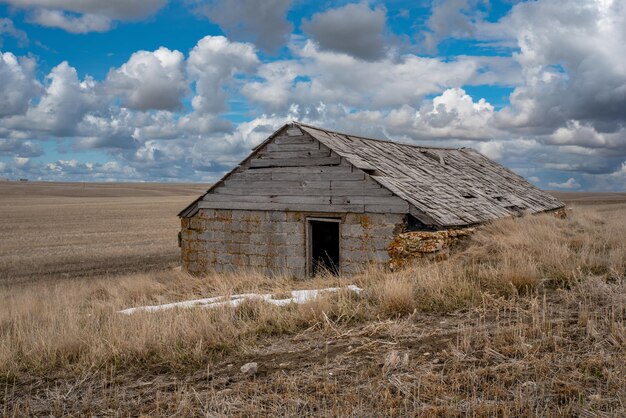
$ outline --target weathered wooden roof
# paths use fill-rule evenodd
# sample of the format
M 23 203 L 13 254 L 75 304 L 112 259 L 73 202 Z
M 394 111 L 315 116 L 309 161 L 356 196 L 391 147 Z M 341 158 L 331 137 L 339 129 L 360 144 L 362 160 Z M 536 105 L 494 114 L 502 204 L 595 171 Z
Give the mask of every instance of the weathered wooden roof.
M 356 167 L 365 170 L 372 178 L 409 203 L 440 226 L 465 225 L 479 223 L 524 212 L 535 213 L 561 208 L 564 203 L 529 183 L 525 179 L 470 148 L 444 148 L 424 147 L 390 141 L 377 140 L 338 133 L 300 124 L 302 129 L 346 159 Z
M 295 122 L 289 127 L 297 127 L 314 138 L 355 167 L 361 170 L 389 191 L 409 204 L 409 212 L 425 224 L 440 227 L 462 226 L 476 224 L 521 213 L 535 213 L 557 209 L 565 206 L 562 202 L 528 182 L 523 178 L 472 149 L 466 148 L 445 148 L 425 147 L 385 140 L 366 138 L 331 131 Z M 257 147 L 244 163 L 271 141 L 276 133 Z M 191 216 L 194 212 L 195 201 L 178 215 Z M 216 185 L 228 177 L 229 173 Z M 287 125 L 277 131 L 283 131 Z

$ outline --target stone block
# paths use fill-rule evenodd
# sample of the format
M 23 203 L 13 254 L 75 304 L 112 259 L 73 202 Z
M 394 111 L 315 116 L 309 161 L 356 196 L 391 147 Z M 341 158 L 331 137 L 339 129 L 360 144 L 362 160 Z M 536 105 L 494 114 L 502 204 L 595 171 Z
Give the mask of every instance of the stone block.
M 286 256 L 279 254 L 275 254 L 267 259 L 267 266 L 276 269 L 281 269 L 286 267 Z
M 286 212 L 286 220 L 292 222 L 301 222 L 303 221 L 305 217 L 303 213 L 299 212 Z
M 204 230 L 207 231 L 224 231 L 224 222 L 217 220 L 207 220 L 206 225 L 205 223 Z
M 207 220 L 209 219 L 213 219 L 215 216 L 215 210 L 213 209 L 200 209 L 197 215 L 199 218 Z
M 191 242 L 197 240 L 197 232 L 193 230 L 187 229 L 182 231 L 181 238 L 186 241 Z
M 376 263 L 385 263 L 390 260 L 389 254 L 385 251 L 375 251 L 373 252 L 368 254 L 368 259 Z
M 240 244 L 234 243 L 230 242 L 232 243 L 226 243 L 224 247 L 224 251 L 230 254 L 240 254 Z
M 224 242 L 225 236 L 225 235 L 224 231 L 212 231 L 212 240 L 211 238 L 210 242 L 218 243 L 220 243 Z
M 216 254 L 216 258 L 217 264 L 223 264 L 221 265 L 227 264 L 231 264 L 232 262 L 232 255 L 228 253 L 222 252 Z
M 286 259 L 286 264 L 285 262 L 286 267 L 290 269 L 299 268 L 304 268 L 306 264 L 306 261 L 304 256 L 287 256 Z
M 266 243 L 267 241 L 266 235 L 262 233 L 252 233 L 248 235 L 248 243 L 255 245 L 261 245 Z
M 345 225 L 356 224 L 360 224 L 361 222 L 361 218 L 363 215 L 353 213 L 349 213 L 345 215 L 345 219 L 343 223 Z
M 253 254 L 254 248 L 255 250 L 254 246 L 253 246 L 248 243 L 239 243 L 240 251 L 241 255 L 242 254 L 250 255 Z
M 266 221 L 259 226 L 259 232 L 262 234 L 270 234 L 274 232 L 274 225 L 275 223 L 267 221 Z
M 245 230 L 248 234 L 253 233 L 258 233 L 262 231 L 262 223 L 260 222 L 250 222 L 245 224 L 246 226 Z
M 285 238 L 285 245 L 292 247 L 295 247 L 300 246 L 304 247 L 305 243 L 305 235 L 302 233 L 295 233 L 293 234 L 288 234 Z
M 348 237 L 350 238 L 345 238 L 340 241 L 342 241 L 340 244 L 342 249 L 353 250 L 359 250 L 364 248 L 364 242 L 367 242 L 367 239 L 363 238 L 364 237 L 356 238 Z
M 390 239 L 384 238 L 374 238 L 369 241 L 369 246 L 370 250 L 381 251 L 386 251 L 391 241 Z
M 390 215 L 386 214 L 367 214 L 368 218 L 369 216 L 369 221 L 370 227 L 385 225 L 394 222 L 390 219 Z
M 240 244 L 244 244 L 248 242 L 249 238 L 249 234 L 245 232 L 232 232 L 230 235 L 230 242 L 233 243 Z
M 364 229 L 362 225 L 358 224 L 349 224 L 345 225 L 341 225 L 341 233 L 342 237 L 359 237 L 363 235 L 364 231 Z
M 200 233 L 199 232 L 197 239 L 200 241 L 212 241 L 213 239 L 213 231 L 205 231 Z
M 232 233 L 244 232 L 246 230 L 246 226 L 245 223 L 238 221 L 233 221 L 232 223 L 228 224 L 228 230 Z
M 202 220 L 196 216 L 192 218 L 191 217 L 189 224 L 189 228 L 193 230 L 198 230 L 202 228 Z
M 232 221 L 232 210 L 224 209 L 216 209 L 215 212 L 215 218 L 219 220 L 226 221 Z
M 377 236 L 377 237 L 393 239 L 394 233 L 396 226 L 392 224 L 385 224 L 387 225 L 383 225 L 372 227 L 369 231 L 372 236 Z
M 247 267 L 248 265 L 248 256 L 244 254 L 234 254 L 233 256 L 233 260 L 232 264 L 235 266 L 240 267 Z
M 267 265 L 267 259 L 265 256 L 255 255 L 249 255 L 248 260 L 249 265 L 253 267 L 266 267 Z
M 275 246 L 285 246 L 287 241 L 287 235 L 288 234 L 280 232 L 282 233 L 274 233 L 269 235 L 267 240 L 268 244 L 268 245 Z
M 247 222 L 253 212 L 249 211 L 234 210 L 231 215 L 231 219 L 236 222 Z
M 267 221 L 274 222 L 285 222 L 287 219 L 287 214 L 286 212 L 276 211 L 270 211 L 266 212 L 265 218 Z
M 283 254 L 288 257 L 304 257 L 305 255 L 306 250 L 304 246 L 296 245 L 291 245 L 283 248 L 282 251 Z
M 353 262 L 362 260 L 364 257 L 364 252 L 360 250 L 346 250 L 342 249 L 340 254 L 342 263 L 343 262 Z
M 205 243 L 201 241 L 193 241 L 188 244 L 188 246 L 190 251 L 200 251 L 205 249 L 206 247 Z

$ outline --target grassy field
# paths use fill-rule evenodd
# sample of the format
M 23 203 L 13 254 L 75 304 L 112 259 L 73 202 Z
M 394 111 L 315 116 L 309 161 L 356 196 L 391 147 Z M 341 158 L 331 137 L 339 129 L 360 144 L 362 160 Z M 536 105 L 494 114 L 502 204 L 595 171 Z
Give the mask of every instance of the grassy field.
M 288 415 L 365 416 L 624 416 L 626 408 L 626 195 L 559 195 L 575 204 L 567 220 L 545 215 L 499 221 L 478 230 L 467 247 L 440 263 L 422 262 L 396 273 L 373 270 L 352 278 L 321 277 L 307 281 L 262 277 L 253 273 L 191 277 L 175 269 L 178 254 L 176 213 L 206 187 L 178 185 L 63 185 L 0 183 L 0 366 L 0 416 L 49 415 L 161 416 Z M 285 294 L 286 290 L 355 284 L 365 289 L 360 295 L 344 292 L 285 308 L 250 301 L 236 308 L 175 310 L 126 316 L 116 312 L 127 307 L 246 292 Z M 246 377 L 238 369 L 247 362 L 258 362 L 258 374 Z

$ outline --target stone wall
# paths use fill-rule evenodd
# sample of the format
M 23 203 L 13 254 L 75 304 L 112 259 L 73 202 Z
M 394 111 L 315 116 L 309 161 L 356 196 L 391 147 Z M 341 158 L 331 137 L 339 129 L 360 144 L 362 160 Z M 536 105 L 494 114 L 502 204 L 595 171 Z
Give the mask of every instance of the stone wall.
M 395 214 L 346 214 L 341 225 L 341 242 L 340 253 L 342 274 L 354 274 L 364 270 L 372 263 L 384 265 L 389 261 L 388 247 L 394 236 L 402 231 L 404 227 L 404 216 Z
M 182 264 L 184 269 L 194 274 L 199 274 L 211 271 L 219 272 L 232 271 L 238 269 L 253 269 L 269 275 L 283 274 L 295 277 L 307 277 L 306 244 L 306 217 L 334 217 L 341 218 L 340 264 L 342 274 L 351 274 L 367 268 L 369 263 L 385 263 L 389 261 L 387 248 L 396 233 L 401 232 L 403 224 L 403 215 L 345 213 L 341 214 L 323 214 L 298 212 L 201 209 L 192 218 L 182 218 L 181 243 Z
M 437 260 L 444 259 L 448 257 L 450 249 L 455 246 L 468 237 L 475 231 L 475 228 L 465 228 L 463 229 L 453 229 L 438 231 L 414 231 L 401 233 L 395 236 L 388 246 L 388 251 L 390 258 L 388 265 L 392 270 L 401 268 L 412 262 L 413 260 L 426 257 Z

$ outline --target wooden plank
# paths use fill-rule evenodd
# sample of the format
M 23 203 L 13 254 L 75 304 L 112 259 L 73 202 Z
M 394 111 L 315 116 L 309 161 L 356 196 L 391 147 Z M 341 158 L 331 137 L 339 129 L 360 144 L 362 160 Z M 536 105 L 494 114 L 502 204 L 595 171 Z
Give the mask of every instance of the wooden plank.
M 376 167 L 363 159 L 355 156 L 344 155 L 348 160 L 348 161 L 356 167 L 363 170 L 369 171 L 373 171 L 377 168 Z
M 312 158 L 275 159 L 255 159 L 250 162 L 250 168 L 263 167 L 291 167 L 306 166 L 329 165 L 339 165 L 341 161 L 340 157 L 336 156 L 334 157 Z
M 241 188 L 245 189 L 250 188 L 256 188 L 258 189 L 263 188 L 292 189 L 315 188 L 322 188 L 328 190 L 331 188 L 331 181 L 256 181 L 253 183 L 248 181 L 232 180 L 226 180 L 223 187 L 230 188 Z
M 302 150 L 298 151 L 283 151 L 259 152 L 259 158 L 266 159 L 286 159 L 309 158 L 315 158 L 330 157 L 331 155 L 330 151 L 320 150 Z
M 301 136 L 278 136 L 274 138 L 273 143 L 276 144 L 296 144 L 313 143 L 316 141 L 308 135 L 303 135 Z
M 331 188 L 356 188 L 384 188 L 375 182 L 369 179 L 366 179 L 362 181 L 353 181 L 347 180 L 349 181 L 341 180 L 331 181 Z
M 331 203 L 336 204 L 362 204 L 397 206 L 403 206 L 407 203 L 405 201 L 397 197 L 393 196 L 331 196 Z M 408 205 L 406 208 L 408 213 Z
M 224 182 L 237 181 L 244 181 L 248 182 L 253 181 L 272 181 L 272 172 L 259 172 L 256 170 L 246 170 L 238 173 L 234 173 Z
M 343 205 L 321 204 L 282 203 L 275 203 L 223 202 L 199 201 L 198 208 L 215 209 L 252 210 L 270 210 L 293 211 L 311 212 L 338 213 L 348 212 L 353 213 L 364 213 L 364 205 Z
M 418 209 L 412 205 L 409 205 L 409 213 L 426 225 L 438 225 L 440 224 L 436 221 L 430 216 L 424 212 Z
M 279 181 L 287 180 L 304 181 L 322 181 L 326 180 L 333 181 L 357 181 L 366 179 L 363 172 L 355 172 L 345 171 L 347 172 L 323 173 L 309 173 L 305 174 L 295 173 L 275 173 L 271 174 L 271 179 Z M 256 169 L 251 171 L 257 171 Z
M 328 166 L 305 166 L 297 167 L 299 166 L 281 167 L 264 167 L 254 168 L 254 172 L 289 173 L 297 174 L 320 173 L 340 173 L 351 172 L 350 167 L 342 164 L 338 165 Z
M 344 188 L 346 189 L 337 189 L 306 187 L 282 187 L 277 185 L 276 187 L 220 187 L 213 190 L 212 194 L 236 196 L 244 196 L 248 195 L 255 196 L 307 196 L 326 195 L 340 197 L 374 197 L 391 198 L 392 194 L 384 189 L 373 189 L 359 190 Z
M 290 203 L 313 204 L 331 204 L 331 197 L 322 195 L 320 196 L 283 195 L 250 195 L 252 194 L 236 196 L 223 194 L 212 194 L 206 195 L 202 201 L 207 202 L 213 201 L 218 202 L 239 202 L 262 203 Z
M 266 146 L 263 150 L 263 152 L 288 151 L 298 151 L 319 150 L 321 145 L 319 142 L 315 142 L 311 141 L 311 142 L 291 144 L 279 144 L 271 143 Z M 322 148 L 328 149 L 326 146 Z
M 389 213 L 404 214 L 409 213 L 409 204 L 405 202 L 397 205 L 393 204 L 366 204 L 364 208 L 364 212 L 379 213 Z

